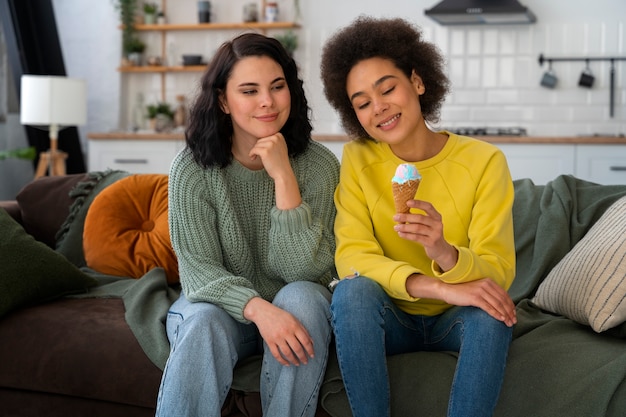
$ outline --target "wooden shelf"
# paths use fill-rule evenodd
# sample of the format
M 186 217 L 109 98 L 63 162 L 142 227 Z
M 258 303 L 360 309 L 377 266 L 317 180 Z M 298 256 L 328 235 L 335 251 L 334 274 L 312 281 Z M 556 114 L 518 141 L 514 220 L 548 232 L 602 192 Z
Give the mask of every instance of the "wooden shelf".
M 177 64 L 166 61 L 166 39 L 169 33 L 175 31 L 191 32 L 192 31 L 218 31 L 222 30 L 249 31 L 264 33 L 271 30 L 287 30 L 300 28 L 300 24 L 290 21 L 271 22 L 259 21 L 257 22 L 229 22 L 191 23 L 136 24 L 134 25 L 134 29 L 142 35 L 146 35 L 149 32 L 156 32 L 160 40 L 161 46 L 159 55 L 162 63 Z M 201 73 L 206 70 L 208 64 L 190 66 L 176 65 L 161 65 L 125 66 L 126 62 L 122 61 L 122 65 L 117 68 L 117 71 L 124 74 L 142 74 L 146 75 L 155 74 L 159 74 L 161 81 L 161 101 L 165 101 L 166 85 L 166 80 L 170 76 L 167 74 L 177 73 L 182 74 Z M 160 0 L 160 8 L 167 16 L 167 0 Z M 261 0 L 261 14 L 265 8 L 266 0 Z M 118 27 L 123 30 L 123 24 Z
M 149 24 L 151 25 L 141 24 L 135 25 L 135 29 L 138 31 L 184 31 L 207 30 L 228 30 L 239 29 L 252 30 L 256 29 L 261 30 L 299 28 L 299 24 L 292 22 L 240 22 L 238 23 L 213 23 L 191 24 Z
M 87 137 L 92 140 L 119 140 L 121 141 L 128 140 L 185 140 L 184 133 L 180 132 L 159 133 L 147 131 L 139 132 L 129 132 L 121 131 L 119 132 L 97 133 L 88 133 Z

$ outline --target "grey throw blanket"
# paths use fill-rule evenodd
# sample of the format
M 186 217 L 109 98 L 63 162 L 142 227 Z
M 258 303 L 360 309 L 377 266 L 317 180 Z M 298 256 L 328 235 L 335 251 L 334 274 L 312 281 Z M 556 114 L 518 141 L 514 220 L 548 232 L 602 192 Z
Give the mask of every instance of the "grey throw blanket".
M 572 176 L 559 176 L 544 186 L 537 186 L 527 179 L 514 181 L 515 199 L 513 211 L 517 267 L 515 280 L 509 291 L 515 302 L 532 297 L 540 283 L 550 271 L 586 233 L 610 205 L 626 194 L 626 185 L 600 185 L 582 180 Z

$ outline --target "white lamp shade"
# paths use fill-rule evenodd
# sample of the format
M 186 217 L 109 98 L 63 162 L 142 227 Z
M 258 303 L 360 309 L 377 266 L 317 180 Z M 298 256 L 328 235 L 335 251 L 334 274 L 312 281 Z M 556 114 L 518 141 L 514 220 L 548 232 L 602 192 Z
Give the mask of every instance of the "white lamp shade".
M 56 125 L 60 128 L 85 124 L 87 118 L 86 85 L 85 80 L 73 79 L 61 76 L 23 75 L 21 79 L 21 124 L 48 128 L 52 125 Z

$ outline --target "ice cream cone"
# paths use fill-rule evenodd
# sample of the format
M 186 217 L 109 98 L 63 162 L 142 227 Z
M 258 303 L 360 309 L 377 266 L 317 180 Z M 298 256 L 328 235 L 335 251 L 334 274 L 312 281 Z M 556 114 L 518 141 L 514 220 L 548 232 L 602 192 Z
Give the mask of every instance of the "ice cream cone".
M 392 187 L 396 212 L 399 213 L 408 213 L 410 209 L 409 208 L 406 203 L 410 200 L 414 198 L 420 184 L 420 180 L 409 180 L 404 183 L 400 183 L 392 182 Z

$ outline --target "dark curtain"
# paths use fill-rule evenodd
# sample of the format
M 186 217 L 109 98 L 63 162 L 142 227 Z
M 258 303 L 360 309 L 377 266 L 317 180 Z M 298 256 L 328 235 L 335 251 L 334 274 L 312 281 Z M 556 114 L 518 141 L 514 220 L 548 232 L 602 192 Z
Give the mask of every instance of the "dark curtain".
M 5 36 L 8 59 L 18 100 L 21 96 L 20 81 L 22 74 L 43 75 L 55 75 L 66 76 L 66 72 L 54 14 L 52 0 L 0 0 L 0 22 Z M 63 128 L 59 133 L 59 149 L 68 153 L 67 166 L 67 174 L 85 172 L 85 165 L 77 127 Z M 37 153 L 47 150 L 49 146 L 48 132 L 27 126 L 25 126 L 29 144 L 37 149 Z

